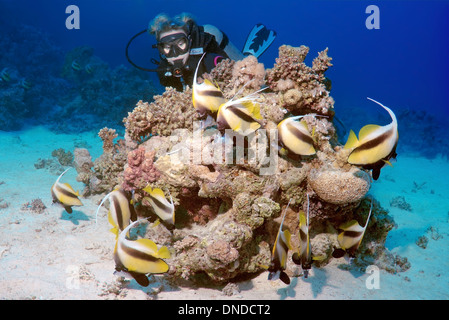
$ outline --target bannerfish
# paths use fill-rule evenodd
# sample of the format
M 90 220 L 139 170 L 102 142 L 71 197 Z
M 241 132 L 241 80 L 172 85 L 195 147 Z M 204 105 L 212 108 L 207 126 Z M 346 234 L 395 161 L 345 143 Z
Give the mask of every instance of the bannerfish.
M 84 69 L 85 69 L 86 73 L 91 74 L 93 73 L 93 68 L 91 64 L 87 64 Z
M 59 181 L 61 178 L 70 168 L 68 168 L 61 174 L 51 188 L 51 194 L 53 199 L 53 203 L 58 203 L 63 206 L 67 213 L 72 213 L 72 206 L 81 206 L 83 205 L 79 198 L 79 192 L 75 192 L 71 186 L 67 183 L 60 183 Z
M 352 220 L 348 222 L 341 225 L 338 229 L 344 230 L 338 235 L 337 239 L 341 249 L 335 249 L 332 255 L 335 258 L 339 258 L 343 256 L 348 253 L 351 262 L 354 257 L 356 252 L 360 245 L 369 222 L 372 210 L 373 203 L 371 200 L 371 205 L 368 217 L 365 226 L 362 228 L 356 220 Z
M 26 80 L 27 79 L 23 79 L 20 81 L 20 85 L 23 89 L 27 90 L 31 89 L 32 85 L 32 83 L 31 82 Z
M 254 95 L 259 92 L 266 89 L 266 87 L 247 96 L 235 100 L 232 99 L 221 105 L 217 114 L 217 121 L 218 129 L 221 130 L 229 128 L 243 136 L 249 135 L 257 130 L 261 127 L 261 123 L 262 117 L 260 113 L 260 109 L 259 104 L 254 101 Z
M 7 82 L 11 81 L 11 77 L 8 71 L 7 72 L 8 68 L 4 68 L 0 73 L 0 80 Z
M 80 71 L 81 70 L 81 66 L 79 64 L 76 60 L 74 60 L 71 65 L 72 69 L 76 71 Z
M 168 264 L 162 259 L 166 259 L 170 258 L 170 253 L 167 247 L 164 246 L 158 249 L 156 244 L 150 239 L 145 239 L 131 240 L 127 239 L 127 235 L 131 228 L 146 220 L 142 219 L 132 223 L 120 232 L 114 251 L 114 257 L 117 272 L 124 271 L 131 275 L 141 286 L 149 286 L 149 281 L 146 274 L 158 274 L 167 272 L 169 268 Z
M 195 71 L 193 82 L 192 95 L 192 101 L 195 108 L 201 115 L 205 115 L 207 113 L 216 113 L 221 105 L 226 102 L 226 100 L 221 90 L 210 81 L 208 79 L 204 79 L 204 81 L 201 85 L 197 83 L 197 75 L 199 67 L 203 58 L 205 54 L 204 53 L 199 62 Z
M 143 189 L 149 196 L 143 198 L 149 201 L 156 215 L 166 223 L 170 225 L 174 226 L 175 222 L 175 208 L 173 202 L 173 200 L 170 195 L 170 203 L 168 200 L 163 191 L 159 188 L 151 188 L 151 186 L 147 186 L 147 187 Z
M 360 129 L 358 139 L 352 129 L 345 145 L 345 149 L 353 149 L 348 157 L 348 163 L 361 166 L 365 169 L 372 170 L 372 176 L 375 181 L 379 178 L 381 168 L 383 168 L 385 164 L 391 165 L 390 159 L 395 159 L 397 155 L 396 150 L 399 136 L 398 133 L 398 125 L 396 117 L 392 110 L 378 102 L 368 97 L 368 99 L 380 105 L 390 114 L 392 121 L 390 124 L 383 126 L 369 124 Z
M 283 224 L 290 201 L 289 203 L 284 211 L 283 217 L 279 229 L 273 248 L 272 252 L 271 263 L 268 269 L 269 273 L 268 280 L 274 280 L 279 279 L 286 284 L 290 284 L 290 278 L 284 271 L 286 268 L 288 250 L 292 249 L 290 241 L 291 237 L 289 230 L 282 230 Z
M 301 266 L 303 270 L 304 274 L 304 278 L 308 278 L 309 271 L 314 260 L 322 260 L 326 257 L 322 256 L 312 256 L 310 240 L 309 233 L 309 195 L 307 195 L 307 216 L 302 209 L 299 213 L 299 239 L 300 243 L 299 250 L 292 255 L 292 259 L 294 263 Z
M 98 213 L 103 203 L 109 198 L 110 206 L 108 213 L 108 221 L 113 227 L 110 231 L 118 236 L 119 232 L 125 229 L 130 223 L 130 221 L 137 221 L 137 215 L 133 204 L 132 195 L 129 193 L 121 189 L 116 189 L 111 192 L 105 196 L 99 205 L 96 212 L 96 224 L 97 220 Z
M 314 146 L 314 141 L 310 132 L 309 131 L 307 124 L 304 120 L 298 121 L 300 122 L 295 121 L 305 116 L 297 116 L 293 117 L 290 117 L 283 120 L 278 124 L 278 129 L 279 141 L 284 150 L 281 149 L 281 153 L 285 153 L 284 149 L 297 155 L 312 155 L 316 153 Z

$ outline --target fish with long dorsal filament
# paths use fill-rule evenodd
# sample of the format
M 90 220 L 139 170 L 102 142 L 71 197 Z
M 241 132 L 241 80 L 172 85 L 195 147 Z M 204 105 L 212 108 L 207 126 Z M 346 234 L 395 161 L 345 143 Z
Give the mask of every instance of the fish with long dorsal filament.
M 303 270 L 304 274 L 304 278 L 308 278 L 309 271 L 311 268 L 313 261 L 319 261 L 325 259 L 325 256 L 314 256 L 312 255 L 310 239 L 309 230 L 309 217 L 310 205 L 309 196 L 307 193 L 307 214 L 305 214 L 303 210 L 300 210 L 299 215 L 299 236 L 298 234 L 299 242 L 299 247 L 297 251 L 292 255 L 292 261 L 296 264 L 301 266 Z
M 282 219 L 276 238 L 273 248 L 272 252 L 271 263 L 268 269 L 269 273 L 268 280 L 272 280 L 279 279 L 286 284 L 290 284 L 290 277 L 283 271 L 286 269 L 288 250 L 292 249 L 291 242 L 291 235 L 289 230 L 282 230 L 287 210 L 289 206 L 291 199 L 284 211 Z
M 337 238 L 340 247 L 339 249 L 335 249 L 332 255 L 335 258 L 339 258 L 343 256 L 347 253 L 349 256 L 351 262 L 355 258 L 355 254 L 359 247 L 361 243 L 367 228 L 372 212 L 373 202 L 371 198 L 371 204 L 369 213 L 364 227 L 360 226 L 360 225 L 356 220 L 352 220 L 340 225 L 339 229 L 343 230 L 342 231 Z
M 121 189 L 115 189 L 106 195 L 102 200 L 97 209 L 95 217 L 96 217 L 96 224 L 99 210 L 104 202 L 109 199 L 110 207 L 108 213 L 108 221 L 113 227 L 110 231 L 118 236 L 119 232 L 125 229 L 130 223 L 130 221 L 137 221 L 137 216 L 132 199 L 132 195 L 125 191 Z
M 123 271 L 131 275 L 141 286 L 149 286 L 149 281 L 146 275 L 149 274 L 158 274 L 167 272 L 169 268 L 168 264 L 162 259 L 169 259 L 171 255 L 167 247 L 163 246 L 158 249 L 157 245 L 152 240 L 141 238 L 143 239 L 133 240 L 127 239 L 127 235 L 132 228 L 141 223 L 148 220 L 144 219 L 140 219 L 132 223 L 123 230 L 119 234 L 114 251 L 114 258 L 116 265 L 116 270 L 119 272 Z
M 221 105 L 226 102 L 226 100 L 223 95 L 222 91 L 210 81 L 208 79 L 204 79 L 203 83 L 199 84 L 197 82 L 197 75 L 199 67 L 203 58 L 205 54 L 204 53 L 199 61 L 196 69 L 194 75 L 192 89 L 192 102 L 195 109 L 202 115 L 209 113 L 216 113 Z
M 72 213 L 72 206 L 82 206 L 82 203 L 78 197 L 80 196 L 79 192 L 75 192 L 73 188 L 67 183 L 61 183 L 59 182 L 61 178 L 70 168 L 68 168 L 57 178 L 56 182 L 52 185 L 51 189 L 51 193 L 53 201 L 53 203 L 57 203 L 63 206 L 67 213 Z
M 375 102 L 386 110 L 392 119 L 392 121 L 389 125 L 382 126 L 371 124 L 367 125 L 360 129 L 358 139 L 353 130 L 351 130 L 349 136 L 345 145 L 345 149 L 352 149 L 352 150 L 348 158 L 349 163 L 363 167 L 365 169 L 372 170 L 372 176 L 375 181 L 379 178 L 381 168 L 383 168 L 386 164 L 391 165 L 390 159 L 395 159 L 397 155 L 396 150 L 399 136 L 398 131 L 398 123 L 395 115 L 392 110 L 380 103 L 370 98 L 367 98 L 371 101 Z

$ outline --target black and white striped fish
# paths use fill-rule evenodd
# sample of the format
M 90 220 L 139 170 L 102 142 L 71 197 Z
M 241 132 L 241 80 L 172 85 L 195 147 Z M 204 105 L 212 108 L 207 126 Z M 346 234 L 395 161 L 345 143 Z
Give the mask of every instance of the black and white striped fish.
M 385 164 L 391 165 L 390 159 L 397 157 L 396 150 L 399 136 L 398 133 L 398 125 L 396 117 L 392 110 L 380 103 L 368 97 L 368 99 L 380 105 L 390 114 L 392 121 L 390 124 L 384 126 L 374 125 L 373 124 L 367 125 L 360 129 L 358 139 L 353 130 L 351 130 L 347 141 L 345 145 L 345 149 L 353 149 L 350 154 L 348 160 L 349 164 L 359 165 L 366 169 L 371 170 L 372 168 L 372 175 L 374 180 L 377 180 L 380 174 L 381 168 L 385 166 Z
M 109 198 L 110 206 L 108 213 L 108 221 L 114 227 L 110 230 L 118 237 L 119 232 L 125 229 L 130 223 L 130 221 L 137 221 L 137 215 L 134 206 L 132 202 L 132 195 L 120 189 L 116 189 L 111 192 L 105 196 L 99 205 L 96 212 L 96 223 L 99 210 L 104 202 Z
M 170 203 L 168 200 L 163 191 L 159 188 L 152 188 L 148 186 L 143 189 L 148 195 L 148 197 L 144 197 L 145 200 L 149 201 L 154 211 L 159 218 L 166 223 L 170 225 L 174 226 L 175 222 L 175 209 L 174 205 L 173 200 L 170 195 Z
M 134 222 L 125 228 L 118 237 L 114 251 L 114 257 L 117 272 L 124 271 L 131 275 L 141 286 L 149 286 L 149 281 L 146 275 L 150 273 L 153 274 L 158 274 L 167 272 L 169 268 L 168 264 L 163 259 L 170 259 L 170 253 L 168 248 L 164 246 L 158 249 L 156 244 L 151 239 L 145 239 L 131 240 L 127 239 L 127 235 L 131 229 L 138 224 L 147 220 L 143 219 Z
M 296 116 L 294 117 L 290 117 L 283 120 L 278 124 L 278 129 L 279 141 L 282 146 L 288 151 L 293 153 L 297 155 L 312 155 L 316 153 L 314 146 L 314 142 L 311 134 L 309 131 L 307 124 L 304 120 L 298 121 L 300 122 L 295 121 L 305 116 Z
M 299 250 L 292 255 L 292 259 L 294 263 L 301 266 L 303 270 L 304 274 L 304 278 L 308 278 L 308 274 L 314 260 L 316 261 L 325 259 L 325 256 L 312 256 L 311 246 L 309 232 L 309 195 L 307 195 L 307 213 L 306 215 L 302 209 L 299 213 L 299 242 L 300 240 Z
M 292 248 L 290 241 L 291 237 L 289 230 L 282 230 L 283 224 L 285 217 L 289 205 L 289 203 L 284 211 L 282 221 L 280 225 L 279 229 L 273 248 L 272 252 L 271 263 L 268 269 L 269 273 L 268 280 L 274 280 L 279 279 L 286 284 L 290 284 L 290 277 L 283 271 L 286 269 L 288 250 Z
M 248 96 L 239 99 L 233 100 L 232 99 L 220 106 L 217 115 L 217 125 L 219 130 L 227 129 L 230 128 L 235 132 L 243 136 L 249 135 L 257 130 L 261 127 L 261 123 L 262 117 L 260 113 L 260 108 L 258 103 L 253 100 L 254 99 L 253 94 L 258 93 L 256 92 Z
M 53 201 L 53 203 L 57 203 L 63 206 L 67 213 L 72 213 L 72 206 L 81 206 L 83 205 L 79 198 L 79 192 L 75 192 L 71 186 L 67 183 L 60 183 L 59 181 L 61 178 L 70 168 L 68 168 L 57 178 L 56 182 L 52 185 L 51 189 L 51 193 Z
M 352 220 L 348 222 L 341 225 L 338 229 L 344 230 L 338 235 L 337 239 L 341 249 L 335 249 L 333 253 L 333 257 L 338 258 L 344 256 L 346 252 L 352 260 L 355 256 L 355 254 L 361 243 L 367 227 L 368 225 L 372 210 L 373 203 L 371 200 L 371 205 L 368 217 L 364 227 L 362 228 L 356 220 Z
M 218 110 L 221 104 L 225 103 L 226 101 L 221 90 L 206 78 L 202 84 L 197 84 L 197 77 L 198 69 L 205 54 L 201 58 L 195 71 L 193 82 L 192 95 L 192 101 L 195 108 L 201 115 L 205 115 L 207 113 L 216 113 Z

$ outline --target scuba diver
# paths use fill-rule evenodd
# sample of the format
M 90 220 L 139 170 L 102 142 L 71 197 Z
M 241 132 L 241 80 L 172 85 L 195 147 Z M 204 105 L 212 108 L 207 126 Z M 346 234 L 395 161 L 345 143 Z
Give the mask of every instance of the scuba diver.
M 203 54 L 206 53 L 201 62 L 198 72 L 199 76 L 206 72 L 210 72 L 222 59 L 240 60 L 251 54 L 258 57 L 269 47 L 276 37 L 275 31 L 269 30 L 261 24 L 255 25 L 247 38 L 243 51 L 238 50 L 229 40 L 225 33 L 211 25 L 198 26 L 192 16 L 183 12 L 172 19 L 164 14 L 159 14 L 150 22 L 149 27 L 132 37 L 126 48 L 126 55 L 129 62 L 135 67 L 142 70 L 157 72 L 161 85 L 174 87 L 177 91 L 183 91 L 186 85 L 192 86 L 195 70 Z M 159 63 L 152 58 L 152 62 L 158 65 L 157 69 L 149 69 L 138 66 L 129 57 L 128 50 L 131 43 L 136 37 L 147 32 L 155 36 L 157 43 L 152 47 L 158 49 L 160 58 Z

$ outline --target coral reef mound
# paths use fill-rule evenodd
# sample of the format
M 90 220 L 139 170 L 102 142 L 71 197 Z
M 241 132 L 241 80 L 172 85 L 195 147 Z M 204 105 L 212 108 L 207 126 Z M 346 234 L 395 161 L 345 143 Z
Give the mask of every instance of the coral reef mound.
M 229 100 L 246 84 L 242 95 L 254 92 L 266 84 L 270 89 L 261 92 L 254 98 L 260 107 L 262 127 L 250 136 L 242 137 L 227 131 L 223 133 L 212 124 L 206 125 L 194 109 L 191 99 L 192 92 L 189 88 L 181 93 L 169 87 L 151 103 L 140 101 L 124 120 L 126 137 L 115 144 L 109 140 L 115 133 L 105 129 L 101 130 L 106 155 L 94 164 L 83 150 L 75 151 L 75 161 L 80 176 L 93 193 L 108 192 L 118 186 L 133 193 L 139 214 L 153 221 L 157 219 L 143 189 L 148 186 L 160 188 L 172 197 L 176 210 L 176 222 L 174 228 L 161 224 L 156 227 L 147 227 L 147 236 L 160 245 L 165 245 L 171 250 L 170 269 L 167 276 L 172 279 L 206 280 L 218 283 L 225 283 L 239 275 L 259 273 L 265 270 L 263 266 L 270 265 L 272 249 L 279 226 L 281 213 L 289 204 L 284 225 L 293 234 L 292 244 L 298 246 L 298 212 L 309 207 L 312 250 L 326 256 L 318 264 L 326 264 L 332 257 L 332 251 L 337 244 L 338 226 L 354 218 L 364 225 L 368 214 L 370 201 L 367 196 L 372 181 L 368 172 L 347 163 L 348 152 L 339 145 L 333 121 L 333 100 L 324 74 L 331 65 L 327 49 L 319 53 L 310 67 L 303 62 L 310 49 L 304 47 L 281 46 L 273 69 L 266 69 L 253 56 L 238 62 L 224 60 L 208 75 L 203 76 L 214 80 Z M 376 264 L 392 272 L 401 271 L 384 245 L 387 233 L 396 225 L 375 200 L 372 216 L 363 241 L 353 265 Z M 279 153 L 276 131 L 278 122 L 289 116 L 302 116 L 312 134 L 316 154 L 309 156 Z M 296 266 L 289 258 L 286 271 L 290 275 L 294 275 Z M 111 168 L 115 157 L 119 160 L 115 171 L 97 169 L 104 167 Z M 94 191 L 93 185 L 109 186 L 109 190 L 100 187 Z M 93 164 L 96 168 L 94 173 L 89 171 Z M 408 268 L 405 260 L 403 269 Z

